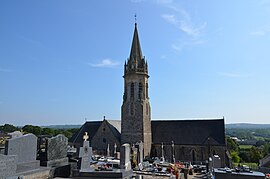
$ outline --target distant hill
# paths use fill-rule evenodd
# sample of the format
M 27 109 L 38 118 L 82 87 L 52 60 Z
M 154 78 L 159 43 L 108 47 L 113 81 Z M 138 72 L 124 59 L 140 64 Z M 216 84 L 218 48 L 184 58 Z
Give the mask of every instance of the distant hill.
M 252 129 L 250 128 L 255 129 L 267 129 L 269 128 L 270 130 L 270 124 L 259 124 L 243 123 L 233 123 L 231 124 L 225 124 L 225 126 L 228 130 L 229 128 L 234 129 Z M 44 126 L 40 126 L 43 127 L 57 129 L 66 129 L 75 128 L 79 128 L 83 125 L 79 125 L 79 124 L 77 125 L 54 125 Z
M 244 128 L 248 129 L 252 129 L 250 128 L 255 129 L 265 129 L 269 128 L 270 130 L 270 124 L 259 124 L 243 123 L 235 123 L 231 124 L 226 124 L 225 127 L 228 128 L 234 129 L 232 128 L 239 129 L 246 129 Z
M 83 125 L 50 125 L 48 126 L 42 126 L 40 127 L 46 128 L 61 129 L 68 129 L 75 128 L 79 128 Z

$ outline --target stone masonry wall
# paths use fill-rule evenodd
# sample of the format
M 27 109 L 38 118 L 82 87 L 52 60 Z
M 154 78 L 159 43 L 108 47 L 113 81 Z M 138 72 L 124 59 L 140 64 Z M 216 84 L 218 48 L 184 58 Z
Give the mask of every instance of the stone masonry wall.
M 121 151 L 120 150 L 120 142 L 113 134 L 111 130 L 108 125 L 108 121 L 104 121 L 99 128 L 94 136 L 93 137 L 91 142 L 90 140 L 90 144 L 94 151 L 97 151 L 98 154 L 107 154 L 107 148 L 109 143 L 110 153 L 110 155 L 113 156 L 114 150 L 114 146 L 116 143 L 117 147 L 117 152 Z

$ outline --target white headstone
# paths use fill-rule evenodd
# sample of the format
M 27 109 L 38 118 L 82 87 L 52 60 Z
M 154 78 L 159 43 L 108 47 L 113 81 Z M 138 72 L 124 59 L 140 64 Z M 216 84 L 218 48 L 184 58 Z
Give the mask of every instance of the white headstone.
M 118 153 L 117 152 L 117 146 L 115 142 L 114 147 L 114 154 Z
M 142 163 L 143 161 L 143 154 L 144 148 L 143 147 L 144 145 L 142 141 L 140 141 L 139 146 L 139 161 L 137 162 Z
M 108 143 L 107 152 L 107 157 L 110 157 L 110 148 Z
M 11 136 L 11 138 L 13 138 L 23 136 L 23 133 L 20 131 L 15 131 L 7 134 Z
M 120 165 L 121 169 L 130 170 L 131 170 L 130 154 L 130 145 L 128 144 L 124 144 L 121 146 L 120 155 Z

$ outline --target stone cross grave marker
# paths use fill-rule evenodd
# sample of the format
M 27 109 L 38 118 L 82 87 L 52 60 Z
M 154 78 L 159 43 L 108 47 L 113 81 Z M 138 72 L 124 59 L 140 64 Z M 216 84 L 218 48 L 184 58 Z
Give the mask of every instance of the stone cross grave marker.
M 88 132 L 85 132 L 85 135 L 83 137 L 84 141 L 87 141 L 89 139 Z
M 161 146 L 161 150 L 162 156 L 161 157 L 161 161 L 165 161 L 164 154 L 164 147 L 162 142 Z
M 89 141 L 86 140 L 89 138 L 87 131 L 86 133 L 85 131 L 85 135 L 83 137 L 84 140 L 83 147 L 80 147 L 79 157 L 81 158 L 81 167 L 80 171 L 87 171 L 91 170 L 90 165 L 90 164 L 92 161 L 92 157 L 93 153 L 92 151 L 92 147 L 89 146 Z

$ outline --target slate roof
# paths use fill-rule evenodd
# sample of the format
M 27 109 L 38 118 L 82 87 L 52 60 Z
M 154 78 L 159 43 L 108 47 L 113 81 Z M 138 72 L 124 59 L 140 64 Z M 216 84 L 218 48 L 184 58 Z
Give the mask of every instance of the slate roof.
M 155 144 L 159 144 L 163 142 L 165 144 L 170 144 L 173 140 L 175 144 L 184 145 L 207 145 L 209 141 L 209 143 L 213 145 L 225 145 L 225 134 L 224 119 L 210 119 L 212 120 L 206 119 L 208 120 L 157 120 L 151 122 L 152 130 L 152 142 Z
M 92 140 L 93 137 L 102 123 L 104 121 L 89 121 L 85 122 L 78 131 L 78 132 L 73 135 L 69 141 L 73 143 L 82 143 L 83 139 L 83 134 L 84 136 L 85 132 L 88 132 L 89 139 L 87 140 Z
M 91 141 L 93 137 L 96 133 L 98 129 L 104 121 L 89 121 L 84 123 L 78 131 L 78 132 L 73 135 L 69 141 L 69 142 L 76 143 L 82 143 L 83 139 L 83 134 L 84 136 L 85 132 L 88 132 L 89 137 L 88 141 L 89 139 Z M 121 121 L 119 120 L 104 120 L 108 122 L 108 125 L 112 132 L 115 137 L 120 141 L 121 137 Z
M 107 120 L 107 121 L 109 124 L 109 126 L 114 136 L 120 141 L 121 141 L 121 121 L 119 120 Z
M 173 140 L 175 144 L 182 145 L 208 145 L 209 142 L 212 145 L 225 145 L 225 132 L 224 119 L 202 119 L 198 120 L 151 120 L 152 134 L 152 140 L 153 144 L 159 144 L 163 143 L 166 144 L 170 144 Z M 89 121 L 84 124 L 76 134 L 74 134 L 70 140 L 70 142 L 77 143 L 82 143 L 84 133 L 88 131 L 89 140 L 92 140 L 92 138 L 95 134 L 103 121 Z M 120 140 L 121 138 L 121 120 L 106 120 L 114 136 Z

